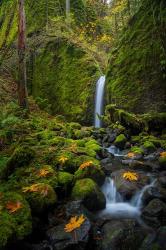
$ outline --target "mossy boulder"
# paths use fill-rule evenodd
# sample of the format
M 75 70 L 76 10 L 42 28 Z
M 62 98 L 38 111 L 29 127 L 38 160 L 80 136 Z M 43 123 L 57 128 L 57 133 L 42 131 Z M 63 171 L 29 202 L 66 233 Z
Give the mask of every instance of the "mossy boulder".
M 29 165 L 31 161 L 32 161 L 35 156 L 35 151 L 31 148 L 27 146 L 19 146 L 19 147 L 15 149 L 13 153 L 9 159 L 7 163 L 6 174 L 9 175 L 17 168 L 22 167 Z
M 89 210 L 94 211 L 102 209 L 104 209 L 106 204 L 106 200 L 104 195 L 101 191 L 97 184 L 91 179 L 89 178 L 84 178 L 86 179 L 77 180 L 74 187 L 73 186 L 71 197 L 75 200 L 82 200 L 83 203 Z
M 23 188 L 22 191 L 30 205 L 33 212 L 38 213 L 42 213 L 47 209 L 52 206 L 56 204 L 57 200 L 57 196 L 54 190 L 50 185 L 43 183 L 36 183 L 34 184 Z
M 115 141 L 114 142 L 115 146 L 121 149 L 123 149 L 125 145 L 125 144 L 127 141 L 127 139 L 124 134 L 121 134 L 117 136 Z
M 105 179 L 105 175 L 100 166 L 98 165 L 93 164 L 93 161 L 89 166 L 82 169 L 80 168 L 75 172 L 74 177 L 76 180 L 80 179 L 89 178 L 93 179 L 98 185 L 102 185 L 103 184 Z
M 144 148 L 145 153 L 153 153 L 156 149 L 155 144 L 154 146 L 153 142 L 149 141 L 145 141 L 143 145 L 143 150 Z
M 165 170 L 166 168 L 166 157 L 159 157 L 159 164 L 162 170 Z
M 140 147 L 136 146 L 132 146 L 134 147 L 131 147 L 131 152 L 137 155 L 143 155 L 144 154 L 144 150 Z
M 71 174 L 67 172 L 59 171 L 58 176 L 58 188 L 56 189 L 58 193 L 59 191 L 60 197 L 63 193 L 64 194 L 66 195 L 70 193 L 73 183 L 74 176 Z
M 0 249 L 3 249 L 7 244 L 11 243 L 16 240 L 21 240 L 26 236 L 31 233 L 32 227 L 32 221 L 30 208 L 26 200 L 19 194 L 12 192 L 8 192 L 4 193 L 0 193 Z

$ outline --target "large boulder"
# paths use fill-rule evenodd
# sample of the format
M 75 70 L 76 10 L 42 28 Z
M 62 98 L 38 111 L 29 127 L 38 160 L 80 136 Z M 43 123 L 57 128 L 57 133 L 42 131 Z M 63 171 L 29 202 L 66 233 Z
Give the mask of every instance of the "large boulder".
M 76 180 L 86 178 L 90 178 L 94 180 L 98 185 L 102 185 L 103 184 L 105 179 L 105 175 L 100 166 L 98 165 L 94 165 L 92 161 L 92 165 L 90 161 L 90 165 L 89 166 L 84 168 L 80 168 L 75 172 L 74 176 Z
M 136 172 L 134 171 L 133 173 L 137 174 L 138 178 L 137 180 L 133 180 L 133 181 L 128 180 L 123 177 L 124 173 L 128 172 L 128 170 L 130 173 L 130 170 L 125 169 L 127 170 L 119 170 L 112 173 L 111 176 L 114 179 L 117 190 L 124 198 L 129 199 L 137 192 L 141 190 L 147 183 L 148 185 L 149 178 L 144 174 L 140 172 Z
M 150 201 L 147 206 L 143 209 L 142 213 L 142 217 L 145 222 L 150 226 L 154 227 L 158 227 L 163 225 L 164 226 L 166 222 L 166 204 L 160 200 L 158 199 L 154 199 Z
M 127 139 L 124 134 L 121 134 L 117 136 L 115 141 L 114 142 L 115 146 L 121 149 L 124 149 L 124 147 L 127 141 Z
M 106 200 L 104 195 L 101 191 L 97 184 L 91 179 L 89 178 L 84 178 L 86 179 L 77 180 L 74 187 L 73 186 L 71 197 L 75 200 L 82 200 L 83 203 L 89 210 L 94 211 L 102 209 L 104 209 L 106 204 Z
M 25 199 L 19 194 L 14 192 L 5 192 L 7 193 L 0 192 L 0 249 L 2 249 L 8 244 L 14 243 L 12 242 L 14 241 L 21 240 L 26 236 L 31 233 L 32 228 L 32 224 L 31 211 L 29 205 Z
M 112 220 L 104 224 L 102 228 L 102 240 L 100 244 L 100 248 L 96 248 L 98 249 L 105 250 L 111 249 L 112 250 L 122 249 L 120 250 L 132 249 L 137 250 L 141 244 L 141 243 L 144 238 L 145 233 L 144 232 L 141 228 L 140 229 L 133 220 L 125 220 L 121 221 L 115 220 L 117 221 Z
M 89 239 L 89 232 L 91 228 L 91 224 L 87 217 L 83 217 L 85 218 L 85 220 L 81 225 L 81 226 L 70 232 L 66 232 L 65 229 L 65 225 L 70 222 L 65 221 L 67 222 L 65 224 L 61 224 L 50 229 L 46 232 L 46 235 L 48 240 L 51 245 L 53 250 L 71 250 L 69 249 L 78 250 L 76 249 L 84 250 L 86 249 Z

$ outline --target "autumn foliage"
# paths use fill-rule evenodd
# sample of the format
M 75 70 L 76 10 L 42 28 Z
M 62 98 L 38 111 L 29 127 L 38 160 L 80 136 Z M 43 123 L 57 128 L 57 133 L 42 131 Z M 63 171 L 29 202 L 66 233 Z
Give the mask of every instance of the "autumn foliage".
M 76 216 L 72 217 L 69 222 L 69 223 L 65 225 L 65 229 L 64 227 L 65 232 L 71 232 L 76 229 L 78 228 L 84 223 L 85 219 L 84 215 L 82 215 L 78 217 Z

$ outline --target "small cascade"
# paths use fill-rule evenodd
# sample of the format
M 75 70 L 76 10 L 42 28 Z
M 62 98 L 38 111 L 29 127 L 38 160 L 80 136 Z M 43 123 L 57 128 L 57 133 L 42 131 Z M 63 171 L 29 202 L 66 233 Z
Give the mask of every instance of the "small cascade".
M 107 177 L 104 184 L 102 188 L 102 190 L 106 198 L 106 208 L 100 212 L 99 216 L 104 216 L 102 215 L 110 216 L 116 218 L 135 218 L 139 219 L 141 212 L 142 202 L 142 198 L 145 191 L 150 187 L 154 185 L 155 181 L 154 181 L 150 184 L 147 185 L 130 200 L 132 201 L 128 202 L 124 201 L 122 196 L 118 193 L 115 185 L 114 180 L 109 177 Z
M 104 99 L 104 95 L 105 79 L 106 79 L 105 76 L 101 76 L 97 82 L 96 86 L 95 103 L 95 120 L 94 122 L 95 128 L 100 128 L 101 126 L 101 121 L 99 117 L 103 114 L 103 109 Z

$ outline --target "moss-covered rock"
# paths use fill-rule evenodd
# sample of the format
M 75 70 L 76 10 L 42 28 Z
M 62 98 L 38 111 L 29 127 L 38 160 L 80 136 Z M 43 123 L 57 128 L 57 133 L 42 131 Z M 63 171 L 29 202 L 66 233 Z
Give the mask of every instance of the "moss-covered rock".
M 88 167 L 86 167 L 82 169 L 81 167 L 75 172 L 74 176 L 77 181 L 79 179 L 90 178 L 95 181 L 98 185 L 102 185 L 103 184 L 105 179 L 105 175 L 100 166 L 98 165 L 96 165 L 92 162 L 90 162 Z M 87 162 L 83 163 L 83 164 L 87 164 L 85 163 Z
M 90 210 L 92 211 L 99 210 L 105 208 L 106 202 L 106 200 L 103 194 L 96 183 L 91 179 L 89 178 L 84 178 L 86 179 L 77 180 L 74 187 L 73 186 L 71 197 L 75 200 L 82 200 L 83 204 Z
M 155 151 L 156 149 L 155 145 L 150 141 L 145 141 L 143 145 L 143 148 L 146 153 L 151 153 Z
M 7 244 L 11 243 L 16 240 L 21 240 L 26 236 L 31 233 L 32 227 L 32 221 L 30 208 L 28 204 L 24 198 L 19 194 L 12 192 L 7 192 L 5 193 L 0 193 L 0 249 L 3 249 Z
M 121 134 L 117 136 L 115 141 L 114 142 L 115 146 L 116 146 L 121 149 L 123 149 L 125 145 L 125 144 L 127 141 L 127 139 L 124 134 Z
M 35 184 L 22 188 L 22 191 L 29 203 L 33 212 L 37 213 L 41 213 L 45 211 L 47 209 L 57 203 L 57 196 L 54 190 L 50 185 L 43 183 L 35 183 Z
M 131 147 L 131 152 L 132 152 L 137 155 L 143 155 L 144 154 L 144 150 L 140 147 L 136 146 L 132 146 L 134 147 Z
M 165 170 L 166 168 L 166 157 L 159 157 L 159 164 L 162 170 Z
M 71 174 L 67 172 L 59 171 L 58 176 L 58 188 L 55 190 L 58 190 L 60 196 L 64 195 L 62 194 L 65 193 L 63 194 L 68 195 L 70 192 L 73 184 L 74 176 Z
M 31 148 L 27 146 L 19 146 L 19 147 L 15 149 L 15 150 L 11 156 L 7 163 L 6 170 L 6 174 L 7 176 L 11 174 L 16 168 L 23 167 L 29 164 L 33 159 L 35 155 L 35 151 Z

